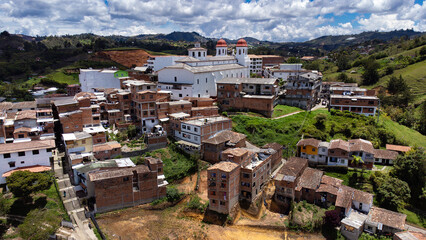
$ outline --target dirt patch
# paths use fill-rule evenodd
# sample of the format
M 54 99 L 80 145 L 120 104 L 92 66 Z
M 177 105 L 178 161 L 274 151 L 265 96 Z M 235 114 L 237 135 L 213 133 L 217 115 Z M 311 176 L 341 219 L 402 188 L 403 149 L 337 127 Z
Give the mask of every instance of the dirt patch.
M 124 50 L 122 51 L 106 51 L 98 52 L 96 53 L 96 57 L 111 60 L 129 68 L 133 65 L 139 66 L 143 66 L 147 61 L 147 60 L 150 56 L 150 54 L 143 50 Z

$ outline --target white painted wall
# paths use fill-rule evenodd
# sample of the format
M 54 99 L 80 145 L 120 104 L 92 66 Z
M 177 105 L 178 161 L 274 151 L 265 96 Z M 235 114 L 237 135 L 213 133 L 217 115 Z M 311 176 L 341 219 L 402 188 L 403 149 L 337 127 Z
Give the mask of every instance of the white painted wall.
M 47 152 L 47 150 L 45 149 L 40 149 L 38 154 L 34 155 L 32 151 L 25 151 L 25 156 L 18 156 L 18 152 L 12 153 L 10 158 L 4 158 L 4 154 L 0 154 L 0 185 L 6 183 L 6 179 L 3 177 L 1 177 L 4 173 L 17 168 L 22 167 L 27 167 L 36 165 L 49 166 L 50 166 L 50 157 L 52 157 L 52 152 Z M 10 167 L 9 162 L 15 162 L 15 167 Z
M 117 72 L 113 70 L 85 69 L 80 69 L 79 80 L 81 87 L 82 92 L 94 92 L 93 89 L 96 88 L 120 88 L 120 81 L 119 79 L 114 77 L 114 73 Z

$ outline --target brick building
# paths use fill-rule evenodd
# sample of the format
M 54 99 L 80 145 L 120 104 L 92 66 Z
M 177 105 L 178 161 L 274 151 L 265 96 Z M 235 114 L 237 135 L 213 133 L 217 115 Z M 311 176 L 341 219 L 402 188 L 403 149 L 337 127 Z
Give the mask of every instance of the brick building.
M 231 130 L 232 126 L 232 120 L 228 118 L 221 116 L 216 116 L 214 117 L 196 118 L 180 121 L 178 128 L 174 130 L 174 137 L 180 141 L 181 139 L 180 144 L 184 145 L 195 146 L 197 150 L 201 150 L 201 145 L 202 141 L 206 140 L 218 132 L 225 130 Z
M 217 82 L 217 101 L 222 111 L 233 110 L 237 110 L 258 112 L 268 117 L 271 117 L 273 112 L 273 107 L 275 106 L 278 94 L 278 80 L 274 78 L 225 78 Z
M 238 133 L 229 130 L 225 130 L 217 133 L 208 139 L 203 141 L 202 144 L 203 159 L 211 163 L 216 163 L 220 161 L 221 153 L 228 148 L 232 148 L 236 147 L 238 148 L 246 146 L 246 135 Z
M 330 104 L 329 102 L 330 109 L 334 109 L 342 111 L 349 111 L 355 113 L 362 114 L 368 116 L 375 116 L 379 103 L 379 98 L 375 96 L 362 96 L 334 95 L 330 95 Z
M 81 88 L 79 84 L 72 84 L 67 86 L 67 95 L 70 96 L 75 96 L 76 94 L 81 92 Z
M 322 80 L 322 76 L 320 73 L 311 72 L 307 73 L 288 76 L 287 82 L 285 86 L 286 94 L 284 100 L 284 104 L 301 108 L 306 110 L 310 110 L 313 106 L 314 107 L 320 96 Z
M 93 151 L 94 157 L 98 160 L 104 160 L 114 158 L 120 155 L 121 155 L 121 144 L 115 141 L 111 141 L 113 142 L 109 142 L 93 145 Z
M 95 171 L 88 174 L 87 188 L 93 188 L 93 196 L 95 199 L 95 212 L 104 212 L 122 208 L 134 206 L 152 201 L 166 196 L 166 187 L 168 183 L 164 179 L 163 169 L 161 160 L 148 159 L 147 161 L 147 165 L 140 165 L 133 167 L 106 169 Z
M 238 164 L 230 162 L 220 162 L 208 168 L 207 173 L 208 183 L 208 187 L 209 209 L 217 212 L 225 214 L 229 214 L 232 208 L 238 201 L 240 184 L 239 180 L 240 176 L 240 167 Z
M 300 158 L 296 157 L 291 157 L 286 163 L 278 172 L 274 177 L 275 189 L 275 201 L 288 207 L 291 202 L 295 200 L 296 196 L 296 192 L 295 190 L 299 180 L 304 170 L 308 167 L 308 163 L 307 159 Z

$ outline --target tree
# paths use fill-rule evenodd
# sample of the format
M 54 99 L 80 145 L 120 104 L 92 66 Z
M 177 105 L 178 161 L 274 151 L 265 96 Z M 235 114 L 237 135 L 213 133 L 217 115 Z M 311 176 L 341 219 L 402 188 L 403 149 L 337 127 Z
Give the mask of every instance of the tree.
M 49 175 L 44 173 L 34 173 L 27 171 L 18 171 L 11 174 L 6 180 L 7 185 L 10 190 L 14 195 L 15 197 L 28 199 L 32 193 L 48 189 L 51 184 L 51 179 Z
M 324 220 L 324 224 L 328 227 L 332 227 L 334 228 L 339 226 L 340 224 L 340 220 L 341 220 L 340 216 L 340 212 L 337 210 L 330 210 L 325 212 Z
M 324 130 L 325 128 L 325 124 L 327 120 L 327 115 L 322 113 L 319 114 L 314 117 L 315 121 L 316 122 L 314 124 L 316 128 L 320 130 Z
M 390 94 L 397 94 L 405 92 L 408 90 L 408 86 L 406 82 L 402 77 L 401 74 L 399 78 L 397 78 L 394 76 L 391 77 L 387 85 L 387 89 Z
M 129 139 L 131 139 L 135 137 L 136 137 L 137 133 L 137 131 L 136 126 L 132 125 L 129 125 L 127 129 L 127 134 Z
M 350 66 L 347 56 L 343 54 L 340 54 L 337 59 L 336 66 L 337 64 L 338 70 L 339 71 L 341 71 L 346 70 L 350 68 Z
M 361 156 L 352 155 L 351 165 L 352 164 L 356 166 L 357 166 L 361 163 L 364 163 L 364 161 L 363 161 Z
M 417 205 L 424 209 L 426 208 L 426 204 L 419 199 L 423 193 L 423 189 L 426 188 L 426 154 L 423 150 L 419 149 L 414 149 L 407 154 L 399 155 L 395 161 L 394 167 L 390 173 L 392 176 L 407 182 L 410 188 L 411 192 L 411 197 L 412 203 Z
M 301 62 L 299 58 L 293 57 L 291 57 L 287 59 L 286 62 L 289 63 L 300 63 Z
M 59 227 L 60 217 L 55 214 L 54 211 L 45 209 L 36 209 L 29 212 L 29 213 L 25 218 L 24 222 L 18 227 L 20 236 L 26 239 L 37 240 L 41 240 L 48 239 L 50 235 L 54 233 Z
M 342 72 L 337 76 L 337 79 L 342 82 L 349 83 L 356 83 L 355 79 L 351 78 L 353 77 L 348 77 L 346 73 Z
M 168 186 L 166 189 L 166 195 L 167 201 L 172 202 L 173 202 L 180 199 L 181 195 L 181 194 L 178 189 L 174 186 Z
M 380 206 L 391 210 L 396 211 L 401 208 L 403 208 L 411 197 L 410 193 L 410 189 L 407 183 L 397 178 L 391 177 L 385 177 L 379 185 L 377 189 L 376 196 Z
M 378 81 L 380 76 L 379 75 L 378 71 L 379 65 L 374 59 L 368 59 L 364 64 L 364 72 L 362 75 L 363 82 L 361 83 L 364 85 L 370 85 L 374 84 Z

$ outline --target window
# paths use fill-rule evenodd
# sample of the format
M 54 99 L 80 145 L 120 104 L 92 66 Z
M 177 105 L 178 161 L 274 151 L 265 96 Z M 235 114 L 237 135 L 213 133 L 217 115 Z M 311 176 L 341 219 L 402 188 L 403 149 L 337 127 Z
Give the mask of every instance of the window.
M 287 188 L 286 191 L 288 194 L 292 193 L 292 189 L 291 188 Z
M 123 182 L 129 181 L 129 177 L 123 177 Z
M 82 141 L 82 144 L 86 144 L 86 140 L 84 138 Z
M 51 147 L 50 149 L 47 149 L 46 152 L 52 152 L 52 151 Z
M 226 180 L 226 174 L 222 174 L 221 177 L 221 178 L 225 178 Z
M 182 97 L 182 94 L 179 94 L 179 97 Z
M 33 155 L 38 155 L 39 154 L 39 150 L 34 150 L 32 151 Z
M 216 177 L 216 173 L 212 173 L 211 176 L 212 177 Z
M 243 178 L 250 178 L 250 174 L 244 173 L 243 174 Z
M 208 82 L 208 78 L 206 78 L 206 84 Z
M 177 77 L 175 75 L 174 80 L 176 83 L 177 81 Z
M 18 152 L 18 156 L 25 156 L 25 152 Z
M 25 164 L 25 161 L 22 161 L 19 163 L 24 164 Z
M 226 183 L 221 183 L 221 188 L 225 188 L 226 187 Z
M 10 167 L 11 168 L 15 167 L 15 162 L 13 161 L 14 162 L 10 162 L 8 163 Z
M 188 125 L 187 130 L 191 130 L 191 127 L 189 126 Z
M 225 205 L 225 202 L 224 201 L 220 201 L 220 205 Z
M 213 199 L 212 202 L 214 204 L 216 204 L 216 200 Z
M 257 177 L 256 176 L 256 173 L 253 173 L 253 178 Z
M 24 134 L 18 134 L 18 138 L 24 138 Z
M 215 191 L 211 191 L 211 195 L 215 196 L 216 194 L 216 192 Z
M 257 186 L 256 185 L 256 182 L 253 182 L 253 187 Z
M 4 156 L 2 157 L 7 158 L 11 158 L 11 154 L 10 153 L 6 153 L 2 155 Z
M 309 193 L 309 189 L 305 189 L 305 192 L 308 193 Z

